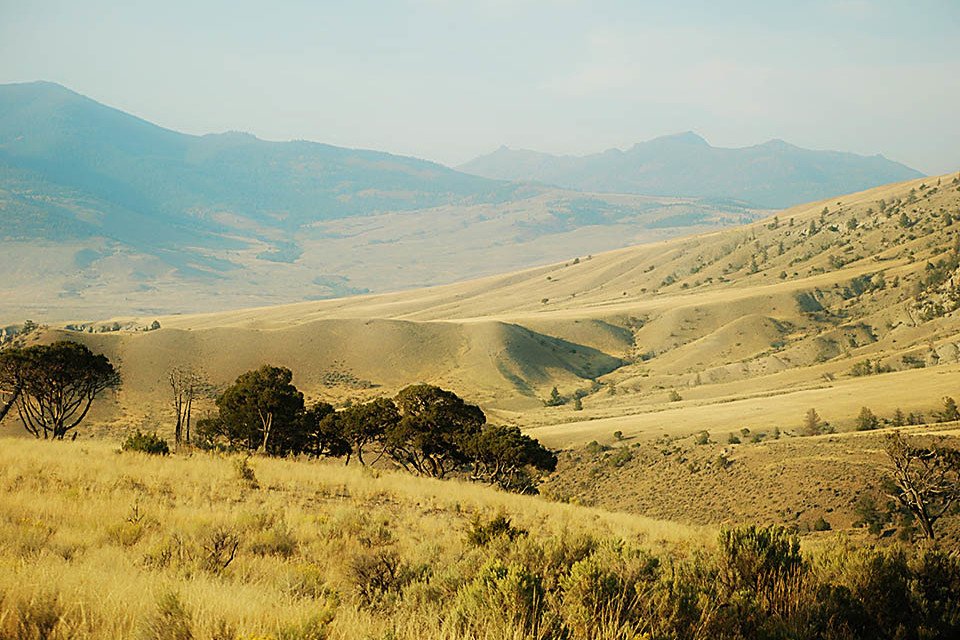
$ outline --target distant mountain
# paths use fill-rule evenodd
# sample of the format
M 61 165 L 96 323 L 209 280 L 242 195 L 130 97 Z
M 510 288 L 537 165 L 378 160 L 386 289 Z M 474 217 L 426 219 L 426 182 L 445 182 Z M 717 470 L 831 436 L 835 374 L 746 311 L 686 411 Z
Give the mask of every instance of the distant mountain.
M 352 150 L 310 142 L 267 142 L 243 132 L 194 136 L 165 129 L 92 100 L 56 84 L 40 83 L 0 85 L 0 185 L 16 201 L 18 216 L 5 220 L 0 236 L 49 238 L 107 235 L 141 247 L 176 246 L 186 241 L 205 244 L 235 234 L 238 223 L 268 240 L 270 229 L 291 230 L 310 223 L 381 211 L 411 210 L 459 201 L 492 202 L 515 198 L 518 187 L 461 173 L 435 163 L 373 151 Z
M 437 284 L 566 258 L 581 251 L 594 252 L 706 228 L 752 221 L 757 214 L 739 203 L 700 200 L 589 195 L 541 186 L 480 178 L 420 159 L 303 141 L 269 142 L 241 132 L 196 136 L 165 129 L 51 83 L 0 84 L 0 319 L 100 317 L 113 314 L 216 310 Z
M 533 151 L 502 148 L 458 167 L 461 171 L 492 179 L 540 182 L 583 191 L 666 196 L 678 195 L 737 199 L 760 207 L 779 208 L 840 195 L 884 184 L 922 177 L 920 172 L 880 156 L 867 157 L 845 152 L 806 150 L 779 140 L 744 148 L 715 148 L 695 133 L 686 132 L 639 143 L 625 151 L 614 149 L 588 156 L 557 156 Z

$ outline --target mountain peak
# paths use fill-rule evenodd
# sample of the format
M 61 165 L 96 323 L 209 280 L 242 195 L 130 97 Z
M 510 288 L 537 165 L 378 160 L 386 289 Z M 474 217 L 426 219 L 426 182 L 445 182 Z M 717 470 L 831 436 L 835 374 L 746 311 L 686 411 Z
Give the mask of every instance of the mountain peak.
M 674 143 L 679 144 L 684 144 L 704 146 L 709 146 L 709 144 L 703 137 L 692 131 L 687 131 L 679 133 L 656 137 L 648 142 Z

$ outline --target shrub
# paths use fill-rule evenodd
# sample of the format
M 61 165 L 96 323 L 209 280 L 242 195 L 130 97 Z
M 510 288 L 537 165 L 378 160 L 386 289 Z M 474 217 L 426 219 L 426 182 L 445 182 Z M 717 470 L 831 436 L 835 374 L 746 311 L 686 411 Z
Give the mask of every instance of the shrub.
M 677 402 L 682 400 L 682 395 L 676 390 L 671 390 L 669 394 L 668 398 L 670 402 Z
M 619 468 L 622 467 L 628 463 L 633 459 L 633 454 L 629 448 L 625 446 L 621 446 L 609 457 L 609 463 L 615 467 Z
M 484 520 L 478 513 L 471 521 L 467 536 L 468 543 L 474 546 L 485 546 L 494 539 L 504 537 L 511 541 L 528 534 L 526 530 L 513 526 L 511 520 L 503 514 L 499 514 L 488 520 Z
M 657 577 L 659 562 L 647 554 L 612 544 L 600 548 L 593 554 L 575 563 L 560 582 L 563 598 L 559 608 L 564 625 L 574 638 L 600 638 L 639 637 L 645 625 L 640 605 L 642 596 Z
M 157 604 L 157 609 L 153 617 L 147 621 L 145 636 L 153 640 L 193 640 L 192 617 L 181 602 L 176 594 L 171 592 L 160 597 Z
M 247 456 L 235 458 L 233 463 L 235 471 L 239 479 L 253 489 L 259 488 L 259 486 L 254 470 L 249 463 L 250 456 L 248 454 Z
M 810 527 L 812 531 L 818 531 L 818 532 L 831 530 L 832 528 L 829 522 L 825 520 L 824 516 L 820 516 L 817 520 L 814 521 Z
M 540 578 L 524 567 L 514 563 L 505 564 L 502 560 L 493 559 L 487 562 L 472 580 L 459 590 L 454 608 L 453 623 L 457 628 L 459 637 L 476 637 L 468 632 L 472 630 L 478 631 L 495 629 L 501 632 L 501 637 L 519 637 L 518 631 L 524 635 L 531 634 L 538 628 L 543 611 L 544 591 Z
M 728 436 L 728 444 L 741 444 L 741 440 L 736 434 L 732 433 L 731 432 Z
M 708 431 L 703 430 L 696 433 L 694 437 L 694 445 L 708 445 L 710 442 L 710 436 Z
M 266 530 L 258 533 L 250 544 L 249 549 L 252 553 L 262 556 L 272 555 L 285 558 L 289 558 L 296 554 L 298 547 L 297 539 L 286 525 L 281 522 Z
M 751 526 L 722 530 L 720 535 L 719 580 L 724 586 L 733 591 L 745 588 L 753 588 L 761 584 L 772 585 L 776 578 L 803 569 L 804 563 L 799 548 L 799 539 L 779 527 L 759 527 Z
M 143 433 L 139 429 L 134 433 L 129 435 L 122 445 L 122 450 L 127 451 L 136 451 L 152 455 L 169 455 L 170 451 L 167 442 L 155 433 Z
M 59 598 L 51 593 L 37 595 L 29 598 L 21 597 L 17 600 L 8 600 L 0 592 L 0 637 L 4 640 L 43 640 L 55 638 L 68 637 L 70 633 L 65 633 L 63 621 L 64 608 Z
M 350 573 L 353 579 L 360 604 L 367 607 L 375 607 L 389 594 L 398 592 L 402 588 L 405 575 L 401 558 L 393 550 L 380 550 L 362 553 L 354 557 L 349 566 Z

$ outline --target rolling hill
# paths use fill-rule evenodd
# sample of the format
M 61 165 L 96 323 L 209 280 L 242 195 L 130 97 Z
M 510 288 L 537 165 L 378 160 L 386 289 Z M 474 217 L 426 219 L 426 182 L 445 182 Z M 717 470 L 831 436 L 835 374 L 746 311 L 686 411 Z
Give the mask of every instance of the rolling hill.
M 626 150 L 613 149 L 586 156 L 559 156 L 504 147 L 461 165 L 459 170 L 492 179 L 540 182 L 573 189 L 664 196 L 676 195 L 730 198 L 750 203 L 761 208 L 780 208 L 922 176 L 920 172 L 880 156 L 865 157 L 850 153 L 806 150 L 778 139 L 746 148 L 716 148 L 692 131 L 639 143 Z
M 266 362 L 289 365 L 307 396 L 335 401 L 393 393 L 410 382 L 425 381 L 451 388 L 481 405 L 497 420 L 517 423 L 555 447 L 611 438 L 615 430 L 631 436 L 762 425 L 796 429 L 809 406 L 817 407 L 826 420 L 846 428 L 865 404 L 886 417 L 898 408 L 927 414 L 960 384 L 960 342 L 956 316 L 960 299 L 954 287 L 960 232 L 960 181 L 952 175 L 897 184 L 786 210 L 766 220 L 737 228 L 594 255 L 505 275 L 421 290 L 205 314 L 143 317 L 41 332 L 41 339 L 78 338 L 122 363 L 126 384 L 109 418 L 119 425 L 164 419 L 164 372 L 179 363 L 205 367 L 214 383 L 226 384 L 241 372 Z M 582 408 L 542 405 L 555 385 L 564 396 L 582 395 Z M 158 319 L 160 331 L 128 331 L 123 328 L 145 327 Z

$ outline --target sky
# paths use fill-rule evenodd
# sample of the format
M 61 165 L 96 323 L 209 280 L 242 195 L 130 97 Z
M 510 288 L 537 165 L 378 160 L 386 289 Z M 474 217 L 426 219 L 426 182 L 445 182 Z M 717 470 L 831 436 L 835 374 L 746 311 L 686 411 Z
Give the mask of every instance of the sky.
M 0 0 L 0 83 L 48 80 L 168 128 L 196 134 L 237 130 L 273 140 L 306 139 L 343 146 L 377 149 L 456 165 L 504 145 L 553 153 L 585 154 L 682 131 L 694 130 L 716 146 L 745 147 L 778 138 L 803 147 L 883 155 L 930 174 L 960 170 L 960 0 L 869 1 L 857 0 L 667 2 L 583 0 L 207 1 Z

